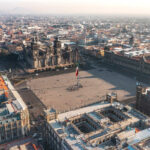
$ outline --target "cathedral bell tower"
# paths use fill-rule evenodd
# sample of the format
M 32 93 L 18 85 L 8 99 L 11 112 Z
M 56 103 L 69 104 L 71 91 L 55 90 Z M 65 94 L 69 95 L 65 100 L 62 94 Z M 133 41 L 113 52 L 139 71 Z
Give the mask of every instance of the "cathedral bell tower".
M 32 63 L 32 68 L 35 68 L 39 67 L 39 46 L 37 42 L 37 38 L 33 38 L 31 44 L 31 58 L 32 56 L 31 60 L 32 58 L 32 62 L 31 65 Z
M 61 43 L 58 38 L 59 37 L 56 37 L 54 43 L 54 49 L 53 53 L 54 57 L 54 65 L 58 65 L 61 64 Z
M 35 38 L 33 38 L 31 44 L 31 49 L 33 58 L 37 57 L 38 53 L 38 49 L 39 47 L 37 41 L 37 39 Z
M 61 43 L 58 38 L 59 37 L 55 37 L 54 46 L 54 55 L 58 55 L 56 54 L 60 53 L 61 49 Z

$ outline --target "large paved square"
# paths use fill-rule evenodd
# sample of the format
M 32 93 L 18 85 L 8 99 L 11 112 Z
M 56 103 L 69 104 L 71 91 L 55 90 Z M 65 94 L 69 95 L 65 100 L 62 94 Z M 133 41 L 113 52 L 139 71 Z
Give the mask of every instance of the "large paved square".
M 98 69 L 94 69 L 87 71 L 80 71 L 79 74 L 80 78 L 80 82 L 83 86 L 84 87 L 76 91 L 70 92 L 66 89 L 70 86 L 76 84 L 76 80 L 75 73 L 62 74 L 60 75 L 53 76 L 42 78 L 34 79 L 30 81 L 28 81 L 28 85 L 37 96 L 43 103 L 46 107 L 52 107 L 61 112 L 67 110 L 74 109 L 78 107 L 96 102 L 99 100 L 105 99 L 105 96 L 107 92 L 111 92 L 112 91 L 117 92 L 118 96 L 118 99 L 121 100 L 127 99 L 132 97 L 135 96 L 136 81 L 133 79 L 127 77 L 115 72 L 110 71 L 104 68 L 103 69 L 97 70 Z

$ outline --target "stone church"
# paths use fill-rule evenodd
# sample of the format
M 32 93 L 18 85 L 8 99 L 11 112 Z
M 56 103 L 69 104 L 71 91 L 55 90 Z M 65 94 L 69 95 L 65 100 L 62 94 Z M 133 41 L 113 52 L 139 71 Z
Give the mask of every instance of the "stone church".
M 57 66 L 65 64 L 74 64 L 78 62 L 78 50 L 77 48 L 73 48 L 68 45 L 62 46 L 61 42 L 56 37 L 53 44 L 51 43 L 42 43 L 38 42 L 38 40 L 34 38 L 35 39 L 32 39 L 31 45 L 28 46 L 24 48 L 24 55 L 25 61 L 29 64 L 31 68 L 35 69 L 47 67 L 52 66 Z

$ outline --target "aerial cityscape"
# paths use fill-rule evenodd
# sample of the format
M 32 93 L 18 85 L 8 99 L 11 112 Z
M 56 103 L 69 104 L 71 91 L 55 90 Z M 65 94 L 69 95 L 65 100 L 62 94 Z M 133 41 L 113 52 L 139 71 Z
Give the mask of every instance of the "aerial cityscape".
M 118 0 L 92 1 L 88 0 L 58 0 L 54 1 L 50 0 L 2 0 L 0 3 L 0 150 L 150 150 L 150 13 L 149 6 L 150 2 L 147 0 L 140 1 Z

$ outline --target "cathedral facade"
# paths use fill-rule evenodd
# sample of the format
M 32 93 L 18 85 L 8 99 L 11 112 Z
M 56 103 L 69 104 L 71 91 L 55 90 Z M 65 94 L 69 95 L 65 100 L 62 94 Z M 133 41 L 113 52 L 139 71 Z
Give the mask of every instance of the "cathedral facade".
M 69 45 L 65 45 L 63 48 L 61 42 L 57 39 L 59 38 L 55 38 L 53 44 L 42 44 L 40 43 L 35 39 L 32 40 L 31 45 L 24 48 L 24 55 L 25 61 L 29 64 L 32 69 L 44 68 L 52 66 L 57 66 L 67 64 L 65 65 L 74 64 L 78 62 L 79 55 L 78 57 L 78 49 L 76 48 L 71 48 Z

